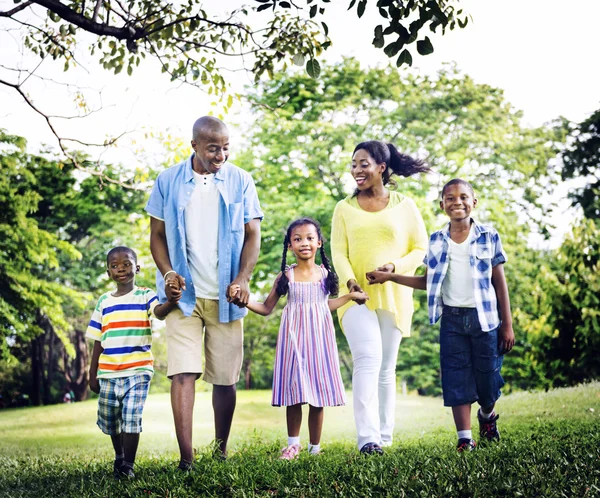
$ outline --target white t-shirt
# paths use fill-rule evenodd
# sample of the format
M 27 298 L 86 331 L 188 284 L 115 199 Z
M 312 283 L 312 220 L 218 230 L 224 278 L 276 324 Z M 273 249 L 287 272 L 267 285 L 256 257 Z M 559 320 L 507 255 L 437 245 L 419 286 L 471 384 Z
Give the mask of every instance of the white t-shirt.
M 449 266 L 442 285 L 442 300 L 445 305 L 457 307 L 474 308 L 476 307 L 473 285 L 472 273 L 470 263 L 469 247 L 473 236 L 473 225 L 471 225 L 471 229 L 465 241 L 459 244 L 449 239 L 448 255 L 449 259 Z
M 200 175 L 194 171 L 195 188 L 185 209 L 186 242 L 188 262 L 195 290 L 196 297 L 216 300 L 219 296 L 218 273 L 218 232 L 219 210 L 219 193 L 214 182 L 214 174 Z

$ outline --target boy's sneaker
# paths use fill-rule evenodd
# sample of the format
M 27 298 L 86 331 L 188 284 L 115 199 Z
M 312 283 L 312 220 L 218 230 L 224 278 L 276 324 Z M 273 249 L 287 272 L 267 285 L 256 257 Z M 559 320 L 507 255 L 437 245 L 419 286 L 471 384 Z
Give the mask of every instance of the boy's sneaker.
M 282 449 L 280 459 L 285 460 L 291 460 L 297 458 L 299 454 L 301 448 L 299 444 L 294 444 Z
M 121 476 L 120 471 L 121 467 L 123 464 L 123 459 L 121 458 L 119 459 L 115 459 L 113 466 L 113 475 L 116 479 L 120 479 Z
M 123 462 L 121 464 L 117 470 L 116 464 L 116 460 L 115 463 L 114 475 L 116 479 L 131 479 L 135 478 L 135 474 L 133 468 L 129 465 Z
M 383 450 L 379 444 L 372 442 L 368 442 L 360 449 L 360 453 L 364 455 L 383 455 Z
M 500 441 L 500 434 L 497 427 L 497 422 L 499 415 L 495 414 L 487 420 L 482 418 L 479 409 L 477 415 L 479 423 L 480 429 L 480 436 L 488 441 Z
M 472 439 L 468 438 L 462 438 L 458 440 L 457 447 L 457 452 L 461 453 L 464 452 L 469 452 L 475 450 L 476 446 L 476 442 Z
M 185 472 L 189 472 L 193 470 L 193 462 L 190 462 L 182 459 L 179 464 L 177 468 L 180 471 Z

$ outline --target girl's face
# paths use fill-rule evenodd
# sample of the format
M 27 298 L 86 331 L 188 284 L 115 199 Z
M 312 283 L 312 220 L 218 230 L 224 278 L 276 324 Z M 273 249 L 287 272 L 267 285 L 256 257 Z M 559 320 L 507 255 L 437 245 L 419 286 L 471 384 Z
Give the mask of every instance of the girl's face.
M 139 271 L 140 267 L 136 263 L 132 255 L 127 251 L 113 253 L 108 260 L 108 267 L 107 272 L 109 277 L 116 282 L 118 286 L 125 286 L 135 281 L 135 276 Z
M 383 183 L 382 175 L 386 167 L 385 163 L 378 164 L 365 149 L 358 149 L 352 158 L 351 173 L 355 180 L 359 191 L 367 190 L 372 187 L 382 185 Z
M 477 205 L 477 201 L 468 185 L 457 183 L 447 186 L 444 191 L 442 200 L 440 202 L 441 209 L 445 211 L 452 221 L 461 221 L 470 218 L 472 210 Z
M 314 259 L 322 243 L 318 235 L 317 228 L 311 224 L 305 224 L 294 227 L 290 235 L 290 241 L 289 248 L 291 249 L 298 260 L 305 260 Z

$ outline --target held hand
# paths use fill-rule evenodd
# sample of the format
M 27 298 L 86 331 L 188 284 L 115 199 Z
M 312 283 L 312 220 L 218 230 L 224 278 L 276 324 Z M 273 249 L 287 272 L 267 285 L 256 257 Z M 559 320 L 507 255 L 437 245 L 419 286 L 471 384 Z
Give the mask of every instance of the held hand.
M 505 354 L 511 351 L 514 346 L 515 341 L 515 337 L 513 329 L 511 324 L 507 324 L 503 323 L 500 327 L 498 335 L 499 348 L 501 354 Z
M 369 296 L 363 291 L 354 291 L 347 294 L 350 296 L 351 300 L 356 302 L 360 304 L 364 304 L 365 301 L 369 299 Z M 360 303 L 358 302 L 361 301 Z
M 366 273 L 366 277 L 368 281 L 369 285 L 381 284 L 390 280 L 392 273 L 387 271 L 382 271 L 378 269 L 373 271 Z
M 182 290 L 186 290 L 185 278 L 178 274 L 174 273 L 170 273 L 165 281 L 165 293 L 169 302 L 173 303 L 177 303 L 180 299 L 182 295 Z
M 390 280 L 391 274 L 394 272 L 395 268 L 394 264 L 388 263 L 370 272 L 366 272 L 366 277 L 369 282 L 369 285 L 376 284 L 380 284 Z
M 99 394 L 100 390 L 100 385 L 98 380 L 96 376 L 90 376 L 89 382 L 89 386 L 93 393 Z
M 238 277 L 228 286 L 227 293 L 227 300 L 241 308 L 246 307 L 249 301 L 250 294 L 249 287 L 249 282 L 242 278 Z
M 348 282 L 348 287 L 349 293 L 357 293 L 366 294 L 357 282 L 353 280 L 352 280 Z M 365 303 L 368 298 L 368 295 L 367 298 L 352 299 L 356 302 L 356 303 L 360 305 L 365 304 Z

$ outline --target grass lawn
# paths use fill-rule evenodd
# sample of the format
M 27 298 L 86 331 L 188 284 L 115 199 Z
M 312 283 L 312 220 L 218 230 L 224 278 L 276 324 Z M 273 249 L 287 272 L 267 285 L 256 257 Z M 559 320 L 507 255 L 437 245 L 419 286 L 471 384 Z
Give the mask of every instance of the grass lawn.
M 203 391 L 196 394 L 194 444 L 198 451 L 195 469 L 189 475 L 174 471 L 178 455 L 168 394 L 156 394 L 149 397 L 144 414 L 144 427 L 136 464 L 136 479 L 130 482 L 117 482 L 111 477 L 112 452 L 109 438 L 96 427 L 96 402 L 92 400 L 77 404 L 0 411 L 0 496 L 274 496 L 600 496 L 600 382 L 576 387 L 537 393 L 519 393 L 503 397 L 498 404 L 502 441 L 497 445 L 478 448 L 474 453 L 458 455 L 455 451 L 455 434 L 450 410 L 444 408 L 440 399 L 398 395 L 395 445 L 382 457 L 361 457 L 356 450 L 351 406 L 326 409 L 322 443 L 325 452 L 317 457 L 304 455 L 292 462 L 278 461 L 278 451 L 285 441 L 285 409 L 270 407 L 270 391 L 240 391 L 233 425 L 229 460 L 222 462 L 211 459 L 209 448 L 213 433 L 211 394 Z M 301 438 L 305 444 L 308 438 L 304 426 Z

